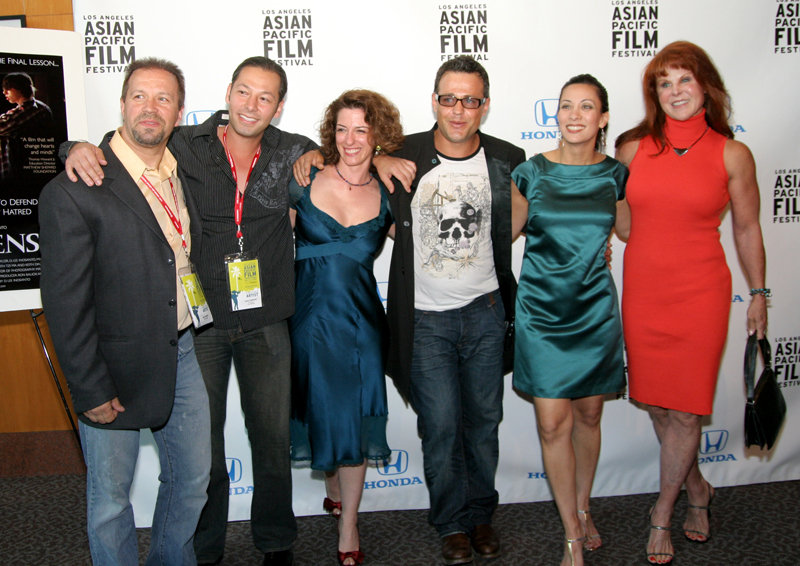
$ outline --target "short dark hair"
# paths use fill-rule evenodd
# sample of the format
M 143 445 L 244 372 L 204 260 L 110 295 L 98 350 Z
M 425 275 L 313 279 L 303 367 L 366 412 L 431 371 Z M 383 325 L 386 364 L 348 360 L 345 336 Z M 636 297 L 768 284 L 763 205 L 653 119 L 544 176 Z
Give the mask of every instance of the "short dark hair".
M 185 81 L 184 74 L 178 66 L 170 61 L 164 59 L 152 57 L 139 59 L 129 64 L 125 72 L 122 88 L 121 99 L 125 99 L 128 91 L 130 78 L 135 71 L 142 69 L 159 69 L 171 73 L 176 79 L 178 84 L 179 104 L 179 108 L 183 108 L 185 100 Z
M 278 102 L 283 100 L 288 90 L 288 80 L 285 72 L 281 65 L 273 60 L 263 56 L 254 56 L 246 59 L 239 64 L 233 73 L 231 80 L 231 84 L 235 83 L 241 71 L 246 67 L 256 67 L 266 71 L 270 71 L 275 73 L 280 77 L 279 98 Z
M 2 84 L 2 89 L 8 89 L 12 88 L 18 90 L 24 97 L 28 98 L 32 97 L 35 90 L 32 78 L 26 73 L 22 72 L 8 73 L 3 79 Z
M 560 92 L 559 99 L 563 96 L 564 90 L 568 87 L 575 84 L 583 84 L 592 86 L 596 89 L 598 97 L 601 103 L 600 107 L 601 113 L 609 112 L 609 100 L 607 90 L 597 78 L 590 74 L 584 73 L 575 76 L 569 79 L 562 87 Z M 608 128 L 608 122 L 598 133 L 596 137 L 595 149 L 601 153 L 605 151 L 605 139 Z
M 325 112 L 320 128 L 321 152 L 326 164 L 335 164 L 339 162 L 340 156 L 336 146 L 336 123 L 340 110 L 347 108 L 352 109 L 356 108 L 364 111 L 366 123 L 370 126 L 370 131 L 373 142 L 380 147 L 382 153 L 392 153 L 401 147 L 404 139 L 399 111 L 390 101 L 383 96 L 375 92 L 367 90 L 351 90 L 343 93 L 329 105 Z
M 490 89 L 488 73 L 482 65 L 471 56 L 461 55 L 447 61 L 440 66 L 435 77 L 434 92 L 438 94 L 439 83 L 443 75 L 448 72 L 469 73 L 478 74 L 482 81 L 484 86 L 483 91 L 483 97 L 488 98 Z

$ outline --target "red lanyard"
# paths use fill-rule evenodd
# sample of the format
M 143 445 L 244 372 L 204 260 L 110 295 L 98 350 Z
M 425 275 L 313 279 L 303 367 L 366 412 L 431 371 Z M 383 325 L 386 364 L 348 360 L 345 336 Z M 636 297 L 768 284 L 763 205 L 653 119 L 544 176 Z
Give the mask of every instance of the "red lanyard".
M 180 236 L 182 241 L 182 247 L 186 253 L 187 246 L 182 227 L 181 219 L 173 212 L 153 185 L 143 174 L 141 177 L 141 181 L 149 188 L 163 208 L 171 221 L 175 229 Z M 174 199 L 176 211 L 179 213 L 179 206 L 176 192 L 172 181 L 170 177 L 169 182 L 172 194 Z
M 227 158 L 231 167 L 232 175 L 236 186 L 235 197 L 234 218 L 237 229 L 237 238 L 239 238 L 241 251 L 243 235 L 241 229 L 243 210 L 243 195 L 238 189 L 238 178 L 235 163 L 227 147 L 227 130 L 228 126 L 226 125 L 223 131 L 223 144 Z M 256 163 L 260 156 L 261 150 L 261 146 L 259 145 L 251 163 L 247 176 L 245 186 L 248 184 Z

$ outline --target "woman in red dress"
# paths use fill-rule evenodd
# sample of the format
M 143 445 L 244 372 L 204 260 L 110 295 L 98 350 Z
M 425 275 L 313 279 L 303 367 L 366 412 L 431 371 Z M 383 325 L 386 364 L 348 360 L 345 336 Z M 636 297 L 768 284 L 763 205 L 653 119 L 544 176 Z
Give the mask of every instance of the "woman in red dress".
M 759 218 L 760 200 L 753 158 L 747 146 L 735 140 L 727 120 L 730 113 L 729 98 L 720 75 L 706 53 L 695 44 L 680 41 L 669 44 L 654 57 L 645 70 L 643 80 L 646 115 L 643 122 L 617 139 L 617 158 L 631 168 L 626 190 L 629 209 L 627 229 L 624 225 L 619 237 L 629 240 L 625 251 L 622 308 L 624 335 L 627 346 L 630 396 L 648 408 L 660 443 L 660 494 L 651 511 L 647 561 L 656 564 L 671 563 L 674 552 L 669 533 L 675 501 L 685 483 L 690 507 L 682 531 L 691 542 L 706 542 L 710 536 L 708 507 L 715 492 L 703 477 L 697 462 L 702 416 L 712 413 L 714 391 L 727 332 L 731 297 L 731 279 L 718 231 L 722 214 L 730 203 L 735 245 L 752 297 L 747 313 L 747 331 L 762 337 L 767 325 L 764 251 Z

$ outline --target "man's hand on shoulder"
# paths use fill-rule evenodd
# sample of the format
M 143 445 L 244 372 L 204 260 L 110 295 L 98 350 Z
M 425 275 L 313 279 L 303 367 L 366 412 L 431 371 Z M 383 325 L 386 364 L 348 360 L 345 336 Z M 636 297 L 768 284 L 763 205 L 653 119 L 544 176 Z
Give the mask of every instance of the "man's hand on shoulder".
M 92 422 L 100 424 L 108 424 L 114 421 L 120 412 L 124 412 L 125 408 L 121 404 L 118 398 L 116 397 L 111 400 L 93 409 L 84 412 L 84 415 Z
M 310 173 L 312 166 L 321 171 L 324 167 L 324 160 L 320 151 L 315 149 L 305 153 L 297 159 L 293 165 L 293 172 L 295 180 L 300 186 L 305 187 L 310 183 Z
M 394 184 L 392 181 L 392 177 L 398 180 L 403 186 L 406 192 L 411 192 L 411 187 L 416 174 L 416 164 L 412 161 L 400 158 L 383 155 L 373 157 L 373 163 L 381 180 L 390 192 L 394 192 Z
M 102 166 L 108 165 L 103 153 L 97 146 L 87 142 L 79 142 L 72 146 L 65 162 L 65 170 L 68 177 L 72 182 L 77 182 L 78 176 L 88 186 L 101 185 L 104 177 Z

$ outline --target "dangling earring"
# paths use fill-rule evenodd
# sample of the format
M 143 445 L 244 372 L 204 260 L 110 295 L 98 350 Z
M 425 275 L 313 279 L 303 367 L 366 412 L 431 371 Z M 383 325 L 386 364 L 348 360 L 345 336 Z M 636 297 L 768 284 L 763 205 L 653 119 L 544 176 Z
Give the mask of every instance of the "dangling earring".
M 599 133 L 599 144 L 598 142 L 600 154 L 601 153 L 605 154 L 606 150 L 606 133 L 605 129 L 601 129 Z

